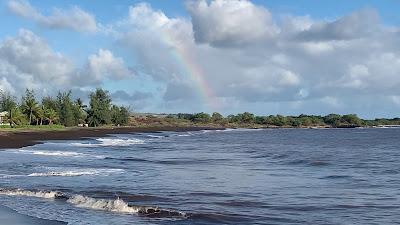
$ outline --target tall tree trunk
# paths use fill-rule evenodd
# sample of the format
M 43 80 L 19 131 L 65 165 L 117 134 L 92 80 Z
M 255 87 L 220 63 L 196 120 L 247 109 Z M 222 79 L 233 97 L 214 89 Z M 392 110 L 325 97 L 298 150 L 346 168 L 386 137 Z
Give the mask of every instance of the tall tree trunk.
M 9 114 L 10 122 L 9 120 L 10 126 L 11 127 L 13 127 L 13 123 L 12 120 L 13 122 L 12 117 L 12 110 L 10 110 L 9 112 L 10 116 Z
M 31 125 L 32 121 L 32 110 L 30 110 L 29 121 L 29 125 Z

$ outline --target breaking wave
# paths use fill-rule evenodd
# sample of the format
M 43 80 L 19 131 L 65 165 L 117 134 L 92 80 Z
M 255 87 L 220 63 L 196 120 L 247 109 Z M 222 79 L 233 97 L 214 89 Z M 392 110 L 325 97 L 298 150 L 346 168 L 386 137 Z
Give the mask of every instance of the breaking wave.
M 62 195 L 62 193 L 55 191 L 34 191 L 19 189 L 0 189 L 0 195 L 13 196 L 20 196 L 33 197 L 49 199 L 55 199 Z
M 69 177 L 76 176 L 95 175 L 100 175 L 107 176 L 113 173 L 121 173 L 125 171 L 122 169 L 72 169 L 61 171 L 57 171 L 57 169 L 53 170 L 49 169 L 51 171 L 39 173 L 32 173 L 27 176 L 32 177 L 43 177 L 58 176 Z
M 144 141 L 139 139 L 134 138 L 128 139 L 117 139 L 103 138 L 99 138 L 95 140 L 99 143 L 71 143 L 72 146 L 83 147 L 102 147 L 119 146 L 123 147 L 124 146 L 129 146 L 139 144 L 144 144 Z
M 92 157 L 102 159 L 106 158 L 105 157 L 104 155 L 93 155 L 82 153 L 70 151 L 50 151 L 52 150 L 46 151 L 38 150 L 34 150 L 18 149 L 20 150 L 15 150 L 9 151 L 15 153 L 19 153 L 31 155 L 45 156 L 60 157 L 74 157 L 78 158 L 85 157 Z
M 161 209 L 157 207 L 145 206 L 136 206 L 130 205 L 126 202 L 119 198 L 114 200 L 110 199 L 96 199 L 91 197 L 80 195 L 73 195 L 72 197 L 68 198 L 67 202 L 81 208 L 87 208 L 96 210 L 100 210 L 121 213 L 132 214 L 136 214 L 151 217 L 156 217 L 183 218 L 187 217 L 186 213 L 181 212 L 172 210 L 165 209 Z
M 19 153 L 37 155 L 51 156 L 55 156 L 72 157 L 80 157 L 85 156 L 85 154 L 76 152 L 64 151 L 46 151 L 28 150 L 17 150 L 14 152 L 19 152 Z
M 153 138 L 165 138 L 165 136 L 155 135 L 147 135 L 148 137 Z
M 13 196 L 21 196 L 41 198 L 48 199 L 53 199 L 64 200 L 68 203 L 77 207 L 98 210 L 113 212 L 117 213 L 132 214 L 143 216 L 158 218 L 178 218 L 183 219 L 188 218 L 188 214 L 178 211 L 166 209 L 160 209 L 159 207 L 147 206 L 139 206 L 131 205 L 119 198 L 115 199 L 99 199 L 86 196 L 78 194 L 72 195 L 68 195 L 58 191 L 34 191 L 19 189 L 0 189 L 0 195 Z

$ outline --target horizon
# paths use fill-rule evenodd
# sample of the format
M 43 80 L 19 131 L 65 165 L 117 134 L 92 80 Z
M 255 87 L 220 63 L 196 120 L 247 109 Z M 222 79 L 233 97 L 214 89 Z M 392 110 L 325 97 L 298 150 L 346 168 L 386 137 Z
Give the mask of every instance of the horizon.
M 117 3 L 108 0 L 95 5 L 88 1 L 47 1 L 3 0 L 0 4 L 0 90 L 7 91 L 19 98 L 27 88 L 32 89 L 40 96 L 53 95 L 59 90 L 72 90 L 74 97 L 81 97 L 87 102 L 87 94 L 99 87 L 109 90 L 116 103 L 132 107 L 137 112 L 171 113 L 220 112 L 224 115 L 251 112 L 257 115 L 299 115 L 356 114 L 363 119 L 388 118 L 398 118 L 400 110 L 400 48 L 400 16 L 395 12 L 400 6 L 400 2 L 390 1 L 336 1 L 317 2 L 308 0 L 296 1 L 242 1 L 238 0 L 194 1 L 121 1 Z

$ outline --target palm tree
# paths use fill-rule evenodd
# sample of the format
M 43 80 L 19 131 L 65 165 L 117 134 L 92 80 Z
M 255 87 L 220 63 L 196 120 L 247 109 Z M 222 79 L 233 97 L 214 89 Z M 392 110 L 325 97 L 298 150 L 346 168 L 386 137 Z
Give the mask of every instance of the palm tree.
M 34 92 L 31 90 L 27 89 L 26 92 L 25 96 L 22 99 L 22 103 L 21 107 L 24 113 L 29 115 L 29 126 L 32 122 L 32 119 L 33 113 L 37 110 L 38 106 L 38 104 L 34 96 Z
M 46 109 L 44 113 L 44 117 L 48 120 L 50 126 L 51 125 L 52 125 L 54 121 L 56 121 L 58 119 L 58 115 L 56 111 L 55 110 L 50 108 L 51 109 Z
M 44 106 L 41 106 L 40 108 L 39 106 L 35 112 L 35 117 L 37 118 L 36 123 L 38 126 L 39 122 L 39 118 L 40 120 L 40 125 L 43 125 L 43 121 L 45 118 L 45 111 Z
M 14 97 L 8 93 L 0 93 L 0 104 L 1 102 L 0 108 L 8 112 L 7 115 L 8 121 L 10 122 L 10 126 L 13 127 L 13 123 L 11 122 L 13 117 L 13 109 L 17 107 L 17 104 Z
M 11 127 L 14 127 L 14 125 L 20 125 L 24 123 L 25 118 L 21 111 L 16 107 L 15 107 L 11 109 L 7 115 L 7 119 L 10 124 Z

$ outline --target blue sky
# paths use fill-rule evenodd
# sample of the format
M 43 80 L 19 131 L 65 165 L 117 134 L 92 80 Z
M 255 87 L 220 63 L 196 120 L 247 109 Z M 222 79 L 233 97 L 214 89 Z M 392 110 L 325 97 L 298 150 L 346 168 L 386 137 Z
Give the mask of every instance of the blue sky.
M 400 82 L 398 75 L 400 55 L 398 48 L 400 20 L 398 13 L 400 2 L 393 0 L 377 1 L 347 0 L 300 0 L 296 1 L 286 0 L 272 1 L 262 0 L 242 1 L 238 0 L 194 1 L 169 0 L 165 1 L 96 1 L 50 1 L 2 0 L 0 6 L 0 88 L 18 95 L 25 88 L 35 89 L 39 95 L 53 93 L 58 89 L 71 89 L 83 96 L 98 86 L 106 88 L 115 96 L 118 103 L 129 105 L 138 111 L 169 112 L 221 111 L 225 114 L 252 111 L 257 114 L 344 113 L 357 113 L 364 117 L 398 116 L 400 105 L 400 94 L 394 86 Z M 213 96 L 202 95 L 195 72 L 181 70 L 185 63 L 200 68 L 202 79 L 213 92 Z M 182 54 L 181 61 L 172 59 L 175 53 Z M 23 64 L 21 60 L 30 60 L 32 65 Z M 27 52 L 19 52 L 22 46 Z

